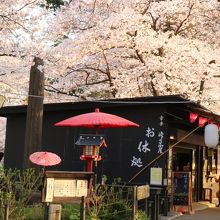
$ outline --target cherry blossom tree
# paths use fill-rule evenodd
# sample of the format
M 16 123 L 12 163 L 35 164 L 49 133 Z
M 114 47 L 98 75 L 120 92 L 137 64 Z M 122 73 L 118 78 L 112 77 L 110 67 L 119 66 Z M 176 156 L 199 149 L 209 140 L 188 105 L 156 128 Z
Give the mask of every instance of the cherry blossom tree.
M 45 102 L 55 102 L 61 99 L 67 101 L 144 96 L 180 94 L 187 98 L 197 101 L 216 112 L 220 102 L 215 100 L 220 100 L 220 94 L 217 85 L 219 81 L 220 46 L 219 33 L 219 23 L 220 3 L 213 0 L 193 0 L 189 1 L 177 0 L 169 1 L 147 0 L 95 0 L 63 1 L 58 8 L 49 7 L 45 1 L 38 0 L 34 1 L 23 0 L 18 3 L 11 1 L 5 1 L 0 7 L 1 36 L 0 51 L 0 94 L 5 95 L 7 99 L 6 104 L 25 104 L 29 78 L 29 71 L 34 55 L 40 56 L 44 61 L 45 65 L 46 87 Z

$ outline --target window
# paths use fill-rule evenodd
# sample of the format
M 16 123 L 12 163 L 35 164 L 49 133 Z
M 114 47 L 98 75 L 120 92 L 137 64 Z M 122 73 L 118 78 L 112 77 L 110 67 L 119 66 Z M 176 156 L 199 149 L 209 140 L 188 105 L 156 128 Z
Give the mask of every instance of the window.
M 87 155 L 92 156 L 93 154 L 93 146 L 85 146 L 85 155 Z

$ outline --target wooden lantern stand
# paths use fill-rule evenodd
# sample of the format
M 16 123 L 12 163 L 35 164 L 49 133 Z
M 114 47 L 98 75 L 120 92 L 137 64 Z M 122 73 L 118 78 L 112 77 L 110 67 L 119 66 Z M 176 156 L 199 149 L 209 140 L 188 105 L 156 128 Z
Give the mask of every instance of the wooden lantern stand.
M 75 144 L 83 147 L 83 153 L 80 157 L 81 160 L 86 160 L 87 162 L 87 172 L 93 172 L 93 162 L 95 162 L 95 166 L 97 167 L 97 162 L 101 160 L 102 159 L 100 155 L 99 156 L 100 148 L 101 147 L 107 147 L 104 137 L 104 135 L 98 134 L 81 134 L 79 138 Z M 94 185 L 96 185 L 97 181 L 97 171 L 95 168 L 94 179 Z M 90 190 L 92 186 L 92 183 L 90 183 Z

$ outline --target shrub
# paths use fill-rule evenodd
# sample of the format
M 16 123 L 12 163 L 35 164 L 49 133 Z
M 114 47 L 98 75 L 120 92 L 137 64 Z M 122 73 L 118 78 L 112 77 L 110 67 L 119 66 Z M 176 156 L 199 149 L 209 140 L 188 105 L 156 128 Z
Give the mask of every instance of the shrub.
M 33 190 L 37 190 L 42 184 L 42 174 L 38 172 L 37 173 L 35 169 L 29 169 L 22 171 L 21 171 L 17 169 L 8 169 L 8 170 L 1 168 L 0 171 L 0 206 L 5 208 L 6 204 L 9 208 L 9 218 L 15 220 L 19 219 L 24 219 L 24 213 L 25 207 L 28 203 L 30 201 Z M 1 209 L 0 215 L 0 219 L 3 219 L 4 213 L 4 209 Z
M 131 209 L 131 202 L 132 188 L 125 187 L 121 186 L 118 186 L 120 179 L 116 179 L 110 186 L 97 184 L 97 186 L 93 189 L 90 197 L 89 200 L 88 219 L 104 220 L 108 220 L 131 219 Z
M 62 211 L 62 218 L 60 219 L 65 220 L 79 220 L 80 218 L 80 205 L 78 204 L 65 204 L 64 206 L 63 204 Z
M 142 211 L 139 211 L 138 214 L 138 219 L 136 220 L 149 220 L 149 219 L 146 213 Z
M 42 204 L 36 204 L 38 205 L 29 206 L 25 208 L 24 212 L 25 220 L 40 220 L 44 219 L 44 208 Z

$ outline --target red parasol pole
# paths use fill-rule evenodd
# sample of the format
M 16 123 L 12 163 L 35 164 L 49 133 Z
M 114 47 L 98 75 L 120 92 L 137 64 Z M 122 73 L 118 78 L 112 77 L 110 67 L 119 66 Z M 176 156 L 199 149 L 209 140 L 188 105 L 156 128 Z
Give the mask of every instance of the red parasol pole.
M 95 125 L 95 129 L 97 135 L 98 134 L 99 126 L 98 124 L 96 127 Z M 101 112 L 99 110 L 99 108 L 95 108 L 95 112 L 97 113 Z

